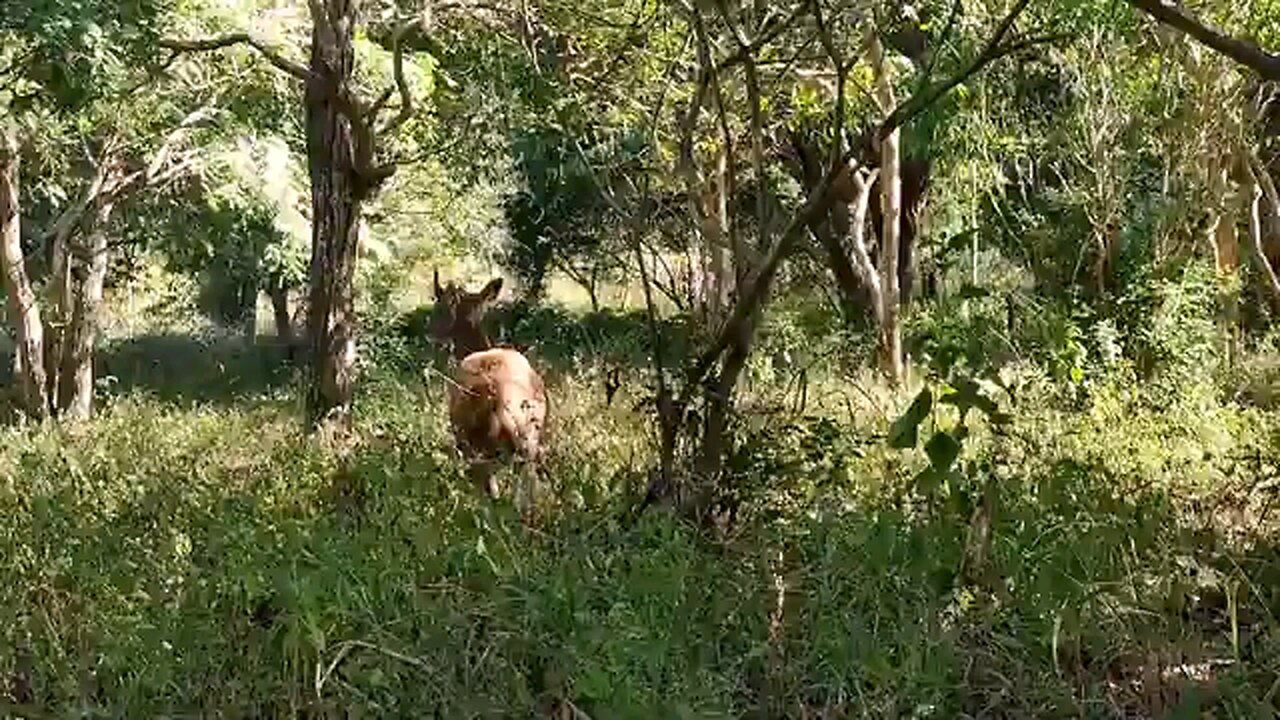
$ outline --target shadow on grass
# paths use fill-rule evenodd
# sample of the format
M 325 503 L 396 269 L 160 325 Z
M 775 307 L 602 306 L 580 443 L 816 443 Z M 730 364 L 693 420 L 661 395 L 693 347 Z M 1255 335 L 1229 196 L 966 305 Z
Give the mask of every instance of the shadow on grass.
M 115 395 L 139 391 L 149 392 L 161 401 L 173 403 L 209 403 L 232 404 L 249 397 L 272 392 L 288 385 L 292 370 L 285 347 L 271 338 L 260 338 L 256 344 L 249 345 L 240 337 L 211 337 L 173 333 L 145 335 L 124 339 L 111 343 L 100 352 L 96 360 L 96 376 L 107 393 Z
M 1273 717 L 1277 640 L 1266 595 L 1244 592 L 1233 610 L 1208 591 L 1220 582 L 1198 577 L 1184 606 L 1165 608 L 1163 587 L 1178 570 L 1171 558 L 1185 555 L 1207 570 L 1240 568 L 1241 577 L 1264 589 L 1276 565 L 1275 547 L 1259 544 L 1238 566 L 1214 549 L 1216 538 L 1182 535 L 1164 498 L 1123 494 L 1098 467 L 1060 463 L 1030 479 L 1037 496 L 1010 497 L 994 529 L 993 560 L 1010 588 L 1005 602 L 957 604 L 967 514 L 939 511 L 927 519 L 892 510 L 799 520 L 781 569 L 759 560 L 777 538 L 766 532 L 742 535 L 739 553 L 713 547 L 665 515 L 649 514 L 632 529 L 601 522 L 597 513 L 569 513 L 531 537 L 510 517 L 447 487 L 461 479 L 411 435 L 357 450 L 349 462 L 327 468 L 309 444 L 257 449 L 261 463 L 231 467 L 219 455 L 180 453 L 123 479 L 109 458 L 81 447 L 77 467 L 96 482 L 79 484 L 66 477 L 60 451 L 31 452 L 21 460 L 30 492 L 0 497 L 0 510 L 31 496 L 0 548 L 42 564 L 0 567 L 0 598 L 19 605 L 18 617 L 57 619 L 26 634 L 0 627 L 0 639 L 23 645 L 25 703 L 52 711 L 87 706 L 112 717 L 202 712 L 264 716 L 412 707 L 418 715 L 535 717 L 543 702 L 574 707 L 590 717 L 673 717 L 690 708 L 706 716 L 791 717 L 897 716 L 897 708 L 929 706 L 936 717 L 1180 717 L 1179 712 L 1220 711 L 1224 717 Z M 1234 660 L 1224 633 L 1234 615 L 1240 636 Z M 781 610 L 769 574 L 777 571 L 787 597 Z M 17 674 L 0 649 L 0 676 Z M 14 592 L 25 583 L 59 592 Z
M 624 311 L 608 310 L 580 314 L 555 306 L 514 304 L 500 306 L 490 313 L 485 326 L 496 344 L 513 346 L 525 353 L 552 373 L 568 373 L 587 365 L 604 363 L 634 370 L 649 369 L 654 348 L 651 329 L 645 311 L 641 309 Z M 688 354 L 690 341 L 684 317 L 660 319 L 658 326 L 666 367 L 675 367 Z M 405 314 L 398 321 L 396 331 L 417 350 L 431 353 L 431 343 L 427 329 L 432 306 L 424 305 Z

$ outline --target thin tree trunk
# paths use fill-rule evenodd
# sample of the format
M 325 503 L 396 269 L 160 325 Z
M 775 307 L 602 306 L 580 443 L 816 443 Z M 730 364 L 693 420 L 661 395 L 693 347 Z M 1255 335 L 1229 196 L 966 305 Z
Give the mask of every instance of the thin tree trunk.
M 1229 159 L 1207 151 L 1201 155 L 1210 175 L 1208 191 L 1213 203 L 1209 222 L 1206 229 L 1206 241 L 1213 254 L 1219 309 L 1218 324 L 1223 345 L 1223 352 L 1229 365 L 1234 363 L 1238 306 L 1238 288 L 1239 244 L 1236 230 L 1238 198 L 1230 176 Z
M 289 306 L 288 290 L 279 275 L 273 275 L 268 282 L 268 293 L 271 302 L 274 322 L 278 342 L 291 350 L 295 344 L 295 338 L 293 321 Z
M 92 416 L 94 389 L 94 352 L 98 334 L 108 260 L 107 224 L 114 206 L 114 197 L 103 195 L 96 205 L 93 220 L 93 228 L 81 244 L 70 273 L 74 288 L 70 322 L 64 336 L 60 384 L 59 409 L 69 419 L 87 419 Z
M 1267 281 L 1267 286 L 1270 293 L 1273 307 L 1280 306 L 1280 277 L 1266 256 L 1263 240 L 1260 205 L 1264 192 L 1259 182 L 1255 182 L 1250 212 L 1250 232 L 1254 256 Z
M 880 250 L 881 302 L 881 337 L 880 346 L 883 368 L 893 382 L 902 382 L 904 372 L 901 331 L 899 320 L 899 255 L 901 203 L 900 131 L 896 129 L 881 140 L 880 155 L 880 170 L 883 246 Z M 877 83 L 877 98 L 884 112 L 889 113 L 895 106 L 889 70 L 878 35 L 873 29 L 869 33 L 871 60 Z
M 247 345 L 251 346 L 257 343 L 259 281 L 256 269 L 250 278 L 244 282 L 242 290 L 242 334 Z
M 46 306 L 44 341 L 44 360 L 47 398 L 52 412 L 57 415 L 63 408 L 63 399 L 72 395 L 64 386 L 67 381 L 63 376 L 70 327 L 72 323 L 75 303 L 72 269 L 71 250 L 85 224 L 85 216 L 96 207 L 108 183 L 109 168 L 113 166 L 113 160 L 105 154 L 98 162 L 93 176 L 80 198 L 60 215 L 50 233 L 50 270 L 45 290 Z
M 601 309 L 598 293 L 598 272 L 594 265 L 588 280 L 587 287 L 592 313 L 599 313 Z
M 734 339 L 729 346 L 722 364 L 720 372 L 707 399 L 706 419 L 695 469 L 697 480 L 693 511 L 696 518 L 707 519 L 729 445 L 727 433 L 729 420 L 733 407 L 733 394 L 740 376 L 746 365 L 760 312 L 758 308 L 738 328 Z
M 44 355 L 46 382 L 46 394 L 55 414 L 61 410 L 63 358 L 67 333 L 70 322 L 70 314 L 73 303 L 71 270 L 69 258 L 69 246 L 73 232 L 56 234 L 51 240 L 51 261 L 49 278 L 46 285 L 48 317 L 44 339 Z
M 1252 150 L 1246 158 L 1254 187 L 1254 198 L 1251 206 L 1250 221 L 1250 232 L 1255 259 L 1263 270 L 1271 296 L 1272 307 L 1280 310 L 1280 279 L 1266 252 L 1260 203 L 1263 198 L 1267 198 L 1271 211 L 1268 216 L 1273 228 L 1280 217 L 1280 193 L 1277 192 L 1269 170 Z
M 29 416 L 36 419 L 45 419 L 49 412 L 47 399 L 43 351 L 43 326 L 36 297 L 26 272 L 23 250 L 21 246 L 19 201 L 20 197 L 19 170 L 20 156 L 17 142 L 9 128 L 0 125 L 0 265 L 11 318 L 14 325 L 17 343 L 15 350 L 15 377 L 21 409 Z
M 735 280 L 729 270 L 727 243 L 729 235 L 729 223 L 726 192 L 729 183 L 727 158 L 723 149 L 717 159 L 716 179 L 709 207 L 703 216 L 705 226 L 703 232 L 709 264 L 708 270 L 711 276 L 711 293 L 707 299 L 709 327 L 714 328 L 722 321 L 729 303 Z
M 307 396 L 307 413 L 310 424 L 332 423 L 344 428 L 350 424 L 353 398 L 355 355 L 354 275 L 357 256 L 361 192 L 357 186 L 353 153 L 355 140 L 351 123 L 338 106 L 340 93 L 351 80 L 354 63 L 353 45 L 354 8 L 345 0 L 329 0 L 327 16 L 313 17 L 310 69 L 314 76 L 307 88 L 307 134 L 313 210 L 308 327 L 311 381 Z

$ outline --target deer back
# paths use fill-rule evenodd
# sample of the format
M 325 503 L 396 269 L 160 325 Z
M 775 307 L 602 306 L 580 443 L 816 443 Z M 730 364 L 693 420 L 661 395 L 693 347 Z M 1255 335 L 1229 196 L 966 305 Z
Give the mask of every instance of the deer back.
M 543 380 L 522 353 L 506 348 L 495 348 L 468 354 L 458 365 L 455 375 L 455 383 L 449 387 L 449 409 L 450 421 L 459 443 L 476 454 L 495 455 L 510 452 L 535 462 L 541 458 L 547 403 Z

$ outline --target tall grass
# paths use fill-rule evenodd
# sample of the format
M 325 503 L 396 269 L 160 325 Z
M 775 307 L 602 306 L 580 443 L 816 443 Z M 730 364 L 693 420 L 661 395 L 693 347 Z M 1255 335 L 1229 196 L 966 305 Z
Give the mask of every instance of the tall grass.
M 745 510 L 731 535 L 714 540 L 661 511 L 626 520 L 652 460 L 641 345 L 623 316 L 586 319 L 568 312 L 525 317 L 546 341 L 537 351 L 549 369 L 553 448 L 547 524 L 526 530 L 506 503 L 483 500 L 467 484 L 450 448 L 432 357 L 376 323 L 354 439 L 340 443 L 302 434 L 291 377 L 270 346 L 246 347 L 216 333 L 157 342 L 134 338 L 107 349 L 118 381 L 104 385 L 100 416 L 80 427 L 9 427 L 0 433 L 0 699 L 18 716 L 353 716 L 670 718 L 755 717 L 1162 717 L 1212 708 L 1216 717 L 1273 717 L 1280 706 L 1280 552 L 1275 545 L 1276 418 L 1267 410 L 1222 403 L 1193 413 L 1175 403 L 1159 408 L 1100 378 L 1082 408 L 1022 401 L 1006 437 L 978 431 L 965 448 L 958 477 L 926 497 L 910 484 L 924 457 L 886 449 L 882 433 L 910 398 L 878 386 L 849 390 L 849 374 L 810 342 L 809 392 L 826 400 L 801 407 L 782 389 L 797 365 L 764 349 L 747 402 L 762 415 L 742 423 L 732 468 Z M 961 573 L 986 491 L 994 496 L 987 584 Z M 598 380 L 610 362 L 626 369 L 623 390 L 608 404 Z M 792 346 L 794 327 L 771 331 Z

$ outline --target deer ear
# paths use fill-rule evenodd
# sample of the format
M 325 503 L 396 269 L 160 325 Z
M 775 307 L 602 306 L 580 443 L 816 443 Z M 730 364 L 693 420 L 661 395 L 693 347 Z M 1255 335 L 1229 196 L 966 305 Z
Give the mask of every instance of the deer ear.
M 487 303 L 492 302 L 497 299 L 499 293 L 503 285 L 503 279 L 501 277 L 491 280 L 480 292 L 481 301 Z
M 440 299 L 442 293 L 442 289 L 439 280 L 438 268 L 433 268 L 433 280 L 434 294 L 436 299 Z

